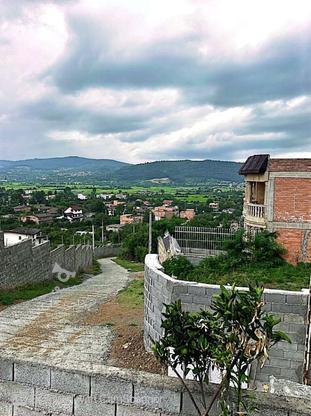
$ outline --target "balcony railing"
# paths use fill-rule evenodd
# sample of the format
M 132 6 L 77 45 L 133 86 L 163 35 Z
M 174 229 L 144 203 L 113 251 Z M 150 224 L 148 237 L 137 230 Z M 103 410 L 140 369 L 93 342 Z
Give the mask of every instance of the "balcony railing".
M 265 205 L 255 204 L 249 203 L 246 205 L 246 209 L 247 215 L 258 218 L 263 218 L 265 217 L 266 209 Z

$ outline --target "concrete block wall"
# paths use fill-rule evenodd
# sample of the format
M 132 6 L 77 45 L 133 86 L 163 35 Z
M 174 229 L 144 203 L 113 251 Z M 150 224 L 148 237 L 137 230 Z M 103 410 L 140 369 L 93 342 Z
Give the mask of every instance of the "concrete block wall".
M 23 286 L 30 283 L 34 283 L 50 279 L 50 250 L 49 243 L 44 243 L 38 246 L 33 247 L 31 241 L 25 241 L 10 247 L 6 247 L 2 244 L 0 244 L 0 289 L 5 290 L 11 289 L 18 286 Z M 0 232 L 0 240 L 3 240 L 3 234 Z
M 0 359 L 0 416 L 7 416 L 142 416 L 195 415 L 196 413 L 188 396 L 178 380 L 158 375 L 103 366 L 95 372 L 63 369 L 42 364 L 8 359 Z M 270 415 L 305 416 L 310 415 L 311 409 L 310 397 L 311 388 L 307 386 L 300 398 L 295 397 L 295 387 L 290 389 L 293 393 L 285 399 L 286 392 L 283 388 L 277 386 L 278 395 L 272 395 L 268 393 L 253 393 L 254 399 L 254 405 L 259 409 L 255 416 L 263 416 Z M 188 382 L 189 387 L 196 395 L 197 391 L 196 383 Z M 214 393 L 214 387 L 210 387 L 207 392 L 211 398 Z
M 62 244 L 53 250 L 50 250 L 49 241 L 37 246 L 33 246 L 30 240 L 23 241 L 18 244 L 8 247 L 4 247 L 4 242 L 3 233 L 0 232 L 0 290 L 7 290 L 51 279 L 53 268 L 56 262 L 60 267 L 73 272 L 85 269 L 92 265 L 93 257 L 93 251 L 91 246 L 85 246 L 81 245 L 75 246 L 71 246 L 67 248 Z M 94 256 L 98 258 L 118 256 L 120 250 L 120 246 L 104 246 L 95 248 Z
M 79 270 L 88 268 L 92 264 L 93 256 L 92 246 L 85 246 L 81 245 L 75 246 L 71 246 L 67 248 L 62 244 L 55 249 L 51 251 L 51 269 L 53 269 L 55 263 L 56 263 L 63 268 L 70 271 L 76 272 Z
M 265 309 L 281 319 L 278 328 L 290 336 L 292 343 L 280 343 L 271 350 L 270 359 L 262 370 L 257 369 L 256 378 L 257 383 L 267 383 L 272 376 L 301 383 L 303 375 L 302 373 L 305 345 L 308 291 L 295 292 L 274 290 L 265 290 L 264 297 L 266 303 Z M 218 293 L 220 289 L 218 285 L 209 285 L 177 280 L 168 276 L 164 273 L 156 255 L 147 255 L 145 262 L 145 292 L 144 337 L 146 349 L 151 349 L 152 340 L 157 340 L 162 336 L 163 332 L 161 328 L 162 316 L 166 304 L 181 300 L 184 310 L 189 311 L 199 311 L 210 307 L 214 295 Z M 240 290 L 247 290 L 245 287 Z
M 119 255 L 121 250 L 121 246 L 119 245 L 110 245 L 108 246 L 99 246 L 95 247 L 95 249 L 94 254 L 96 258 L 115 257 Z

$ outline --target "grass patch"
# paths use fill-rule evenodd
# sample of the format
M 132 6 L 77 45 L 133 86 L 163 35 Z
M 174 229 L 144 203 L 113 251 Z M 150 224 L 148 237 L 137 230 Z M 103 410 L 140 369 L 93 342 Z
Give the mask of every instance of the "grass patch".
M 132 272 L 139 272 L 144 271 L 144 264 L 142 263 L 135 262 L 124 259 L 118 257 L 113 260 L 115 263 L 128 270 Z
M 125 305 L 129 307 L 138 306 L 143 306 L 144 304 L 144 281 L 142 280 L 133 280 L 127 287 L 121 291 L 119 293 L 117 297 L 119 303 Z
M 61 282 L 58 280 L 54 279 L 50 281 L 42 282 L 35 284 L 16 289 L 9 290 L 0 292 L 0 305 L 11 305 L 17 302 L 30 300 L 39 296 L 52 292 L 56 287 L 63 288 L 79 285 L 84 279 L 80 276 L 79 277 L 71 278 L 66 282 Z
M 258 283 L 266 288 L 275 289 L 299 291 L 304 288 L 308 288 L 311 274 L 311 263 L 301 263 L 295 266 L 285 262 L 279 265 L 269 265 L 262 263 L 239 265 L 230 270 L 227 266 L 226 262 L 222 263 L 223 257 L 208 258 L 204 260 L 197 266 L 193 266 L 183 257 L 172 259 L 164 263 L 165 273 L 176 276 L 178 279 L 208 284 L 231 285 L 234 283 L 239 286 L 246 287 L 251 283 Z
M 84 273 L 93 275 L 97 275 L 103 272 L 102 271 L 100 264 L 96 258 L 93 258 L 93 261 L 91 266 L 82 272 L 82 274 Z

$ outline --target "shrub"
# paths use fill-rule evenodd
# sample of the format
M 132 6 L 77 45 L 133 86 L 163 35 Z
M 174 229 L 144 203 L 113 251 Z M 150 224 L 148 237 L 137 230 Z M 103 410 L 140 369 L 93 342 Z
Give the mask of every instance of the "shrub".
M 248 292 L 238 292 L 234 285 L 230 291 L 222 287 L 219 295 L 215 296 L 212 306 L 212 312 L 203 310 L 198 313 L 183 312 L 180 300 L 166 307 L 162 324 L 164 334 L 161 340 L 155 343 L 153 349 L 156 357 L 161 363 L 169 365 L 184 385 L 199 416 L 214 414 L 214 405 L 218 399 L 221 416 L 238 415 L 245 414 L 250 415 L 252 409 L 244 400 L 242 394 L 242 384 L 249 381 L 248 370 L 252 362 L 257 361 L 263 366 L 269 357 L 269 351 L 271 347 L 281 341 L 291 342 L 286 334 L 274 328 L 281 321 L 263 310 L 263 289 L 255 286 L 250 286 Z M 215 366 L 221 371 L 222 379 L 219 387 L 214 396 L 210 399 L 205 387 L 209 382 L 209 369 Z M 199 399 L 190 391 L 185 379 L 190 370 L 190 365 L 196 381 L 199 383 L 201 395 Z M 230 385 L 234 385 L 235 397 L 230 396 Z M 178 365 L 184 370 L 184 374 L 179 374 Z M 200 410 L 202 404 L 204 410 Z
M 168 275 L 177 277 L 179 279 L 184 279 L 188 277 L 190 273 L 194 270 L 194 267 L 186 257 L 182 256 L 177 256 L 163 262 L 164 271 L 168 274 Z

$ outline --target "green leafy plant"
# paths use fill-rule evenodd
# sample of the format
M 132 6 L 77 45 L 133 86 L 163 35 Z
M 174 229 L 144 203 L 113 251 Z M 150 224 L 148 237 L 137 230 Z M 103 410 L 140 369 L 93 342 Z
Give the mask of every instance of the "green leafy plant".
M 262 367 L 268 358 L 270 348 L 280 341 L 291 342 L 287 335 L 280 331 L 276 331 L 275 326 L 280 322 L 273 315 L 266 313 L 263 309 L 263 288 L 256 286 L 250 286 L 248 291 L 238 291 L 235 286 L 229 289 L 221 287 L 220 294 L 215 297 L 210 311 L 202 311 L 198 313 L 184 312 L 180 301 L 166 307 L 162 324 L 164 335 L 160 341 L 155 342 L 153 349 L 156 357 L 160 362 L 171 367 L 183 384 L 199 416 L 209 416 L 217 401 L 220 416 L 251 414 L 252 408 L 244 399 L 242 393 L 243 383 L 249 383 L 248 371 L 252 362 L 258 362 Z M 215 367 L 222 373 L 222 380 L 213 397 L 209 400 L 206 387 L 209 383 L 209 377 L 210 369 Z M 191 369 L 201 391 L 199 401 L 196 399 L 185 380 Z M 177 371 L 180 367 L 183 371 Z

